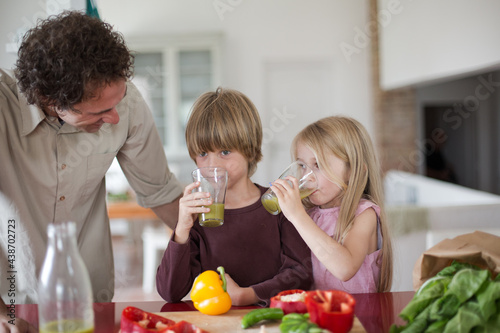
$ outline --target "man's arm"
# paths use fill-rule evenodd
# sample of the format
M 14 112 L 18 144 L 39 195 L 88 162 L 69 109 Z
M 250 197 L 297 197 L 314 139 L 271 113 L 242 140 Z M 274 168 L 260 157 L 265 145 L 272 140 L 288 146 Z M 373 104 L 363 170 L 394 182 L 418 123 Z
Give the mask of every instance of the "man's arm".
M 174 230 L 177 223 L 179 210 L 179 201 L 182 195 L 177 197 L 173 202 L 162 205 L 156 207 L 152 207 L 152 209 L 157 216 L 169 227 Z

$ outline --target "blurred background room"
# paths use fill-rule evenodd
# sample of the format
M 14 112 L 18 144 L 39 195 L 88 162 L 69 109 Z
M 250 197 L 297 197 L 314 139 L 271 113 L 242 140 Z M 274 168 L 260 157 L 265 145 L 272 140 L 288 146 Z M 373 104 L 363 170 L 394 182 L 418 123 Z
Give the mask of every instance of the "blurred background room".
M 171 169 L 184 184 L 190 182 L 190 172 L 195 166 L 187 154 L 184 136 L 184 128 L 192 103 L 203 92 L 222 86 L 242 91 L 255 103 L 260 113 L 264 130 L 263 157 L 252 180 L 266 186 L 291 161 L 289 148 L 293 137 L 306 125 L 326 116 L 340 114 L 354 117 L 366 126 L 375 142 L 385 180 L 388 217 L 393 232 L 396 261 L 393 291 L 411 290 L 411 271 L 419 255 L 441 239 L 478 229 L 500 235 L 500 153 L 500 45 L 498 41 L 500 2 L 493 0 L 312 0 L 22 0 L 0 2 L 0 67 L 13 69 L 20 37 L 39 20 L 67 9 L 85 10 L 90 2 L 97 10 L 99 17 L 119 30 L 136 56 L 134 83 L 140 88 L 154 115 Z M 147 211 L 134 204 L 134 195 L 115 160 L 107 176 L 111 222 L 114 237 L 117 284 L 115 300 L 129 299 L 132 292 L 139 298 L 156 299 L 154 276 L 158 260 L 166 246 L 170 232 Z

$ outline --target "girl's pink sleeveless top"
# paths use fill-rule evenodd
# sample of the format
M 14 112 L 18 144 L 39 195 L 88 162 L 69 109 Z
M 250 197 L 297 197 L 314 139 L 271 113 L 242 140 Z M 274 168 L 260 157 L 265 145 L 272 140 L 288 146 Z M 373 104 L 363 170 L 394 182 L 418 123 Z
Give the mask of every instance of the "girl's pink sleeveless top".
M 377 288 L 380 277 L 380 267 L 377 263 L 377 259 L 381 248 L 382 240 L 379 223 L 380 209 L 377 205 L 370 201 L 362 199 L 359 204 L 355 214 L 357 216 L 367 209 L 372 207 L 377 215 L 377 224 L 378 242 L 377 251 L 367 255 L 363 263 L 357 273 L 349 280 L 344 282 L 334 277 L 318 259 L 313 253 L 312 256 L 312 262 L 314 282 L 313 289 L 328 290 L 333 289 L 345 291 L 351 293 L 370 293 L 377 292 Z M 339 213 L 340 207 L 321 209 L 317 206 L 308 211 L 310 216 L 320 228 L 333 238 L 333 236 Z

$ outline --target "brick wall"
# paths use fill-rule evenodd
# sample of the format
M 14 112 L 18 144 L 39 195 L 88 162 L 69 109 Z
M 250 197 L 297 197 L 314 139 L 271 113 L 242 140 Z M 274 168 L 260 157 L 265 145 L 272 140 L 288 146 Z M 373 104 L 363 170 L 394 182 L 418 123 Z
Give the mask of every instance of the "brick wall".
M 372 31 L 371 45 L 372 73 L 374 101 L 374 106 L 375 136 L 374 140 L 376 144 L 383 172 L 393 169 L 415 173 L 417 173 L 417 164 L 414 160 L 415 151 L 417 150 L 416 142 L 417 134 L 417 121 L 415 91 L 413 88 L 406 88 L 387 91 L 383 91 L 380 86 L 378 29 L 380 25 L 376 25 L 377 27 L 376 31 Z M 377 17 L 377 0 L 370 0 L 370 21 L 375 21 Z

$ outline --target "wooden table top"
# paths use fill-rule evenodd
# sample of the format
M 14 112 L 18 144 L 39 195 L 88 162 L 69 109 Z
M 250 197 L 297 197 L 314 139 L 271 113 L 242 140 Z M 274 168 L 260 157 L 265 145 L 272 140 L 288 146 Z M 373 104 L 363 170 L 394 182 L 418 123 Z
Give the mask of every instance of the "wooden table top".
M 367 333 L 374 333 L 389 332 L 390 326 L 395 323 L 401 325 L 404 323 L 398 316 L 401 310 L 406 306 L 413 296 L 414 292 L 392 292 L 388 293 L 358 294 L 352 294 L 356 301 L 355 315 Z M 129 306 L 133 306 L 149 312 L 160 313 L 168 318 L 170 313 L 172 313 L 171 317 L 176 319 L 181 313 L 174 315 L 173 312 L 196 311 L 193 306 L 192 302 L 167 303 L 156 301 L 149 302 L 124 302 L 94 303 L 95 323 L 96 324 L 94 333 L 104 333 L 119 332 L 121 315 L 123 309 Z M 16 318 L 23 318 L 38 328 L 38 312 L 36 304 L 16 304 Z M 233 307 L 231 310 L 239 315 L 245 310 L 249 311 L 256 307 Z M 204 327 L 202 328 L 210 332 L 210 327 Z M 239 326 L 236 331 L 243 332 Z M 200 316 L 204 316 L 200 312 Z
M 115 202 L 107 202 L 108 211 L 108 215 L 110 219 L 116 218 L 131 219 L 153 220 L 158 218 L 154 212 L 149 208 L 145 208 L 140 206 L 134 201 L 119 201 Z

